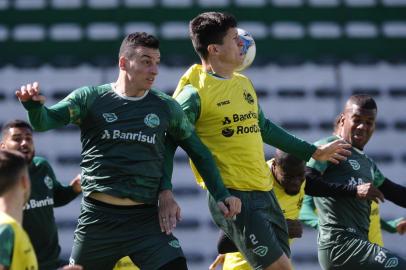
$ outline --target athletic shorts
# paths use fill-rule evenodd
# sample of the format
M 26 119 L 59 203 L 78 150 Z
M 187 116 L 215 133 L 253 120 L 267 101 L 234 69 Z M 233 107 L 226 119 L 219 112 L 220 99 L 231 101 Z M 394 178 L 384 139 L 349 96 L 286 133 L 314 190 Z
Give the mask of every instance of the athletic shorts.
M 179 257 L 184 257 L 183 252 L 180 246 L 178 239 L 171 234 L 167 235 L 161 231 L 158 218 L 158 209 L 156 205 L 119 206 L 111 205 L 88 198 L 82 199 L 81 211 L 74 237 L 74 242 L 70 260 L 70 264 L 77 264 L 82 265 L 84 269 L 111 270 L 119 259 L 129 256 L 134 263 L 141 269 L 146 270 L 155 270 L 169 262 Z
M 357 238 L 357 235 L 344 232 L 336 242 L 337 243 L 334 247 L 325 249 L 319 249 L 318 254 L 319 262 L 323 270 L 343 269 L 348 270 L 376 270 L 381 269 L 406 270 L 406 261 L 392 252 L 378 245 L 363 239 Z
M 251 266 L 255 269 L 264 269 L 269 266 L 277 260 L 284 254 L 290 257 L 290 250 L 289 246 L 287 225 L 281 209 L 277 201 L 273 191 L 266 192 L 258 191 L 240 191 L 229 189 L 230 193 L 234 196 L 240 198 L 242 205 L 241 213 L 234 219 L 228 219 L 224 218 L 213 197 L 209 194 L 209 207 L 214 221 L 235 244 Z

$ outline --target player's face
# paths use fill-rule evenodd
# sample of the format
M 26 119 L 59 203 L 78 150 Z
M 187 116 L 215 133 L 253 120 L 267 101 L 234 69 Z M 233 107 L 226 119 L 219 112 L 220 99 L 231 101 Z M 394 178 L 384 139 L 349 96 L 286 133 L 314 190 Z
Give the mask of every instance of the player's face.
M 151 88 L 154 82 L 155 78 L 158 74 L 158 68 L 160 61 L 160 51 L 157 49 L 149 48 L 140 46 L 135 48 L 135 52 L 128 61 L 126 66 L 126 70 L 130 83 L 139 90 L 147 90 Z
M 227 32 L 226 36 L 223 39 L 223 44 L 219 45 L 216 45 L 220 53 L 220 60 L 225 63 L 230 64 L 236 67 L 236 68 L 240 66 L 242 63 L 244 59 L 244 55 L 242 51 L 243 43 L 240 38 L 237 31 L 237 28 L 230 28 Z
M 371 110 L 361 109 L 358 105 L 352 104 L 350 108 L 346 108 L 344 115 L 341 120 L 340 125 L 340 136 L 345 140 L 355 147 L 359 149 L 363 149 L 371 137 L 375 129 L 376 110 Z
M 30 129 L 24 128 L 10 128 L 4 135 L 3 140 L 1 143 L 1 149 L 15 150 L 23 154 L 27 162 L 31 162 L 34 156 L 35 152 L 32 133 Z
M 304 181 L 304 166 L 300 166 L 295 168 L 291 168 L 284 170 L 281 166 L 275 165 L 274 164 L 275 168 L 274 172 L 277 180 L 281 185 L 284 188 L 285 192 L 289 195 L 295 195 L 299 193 L 302 185 Z

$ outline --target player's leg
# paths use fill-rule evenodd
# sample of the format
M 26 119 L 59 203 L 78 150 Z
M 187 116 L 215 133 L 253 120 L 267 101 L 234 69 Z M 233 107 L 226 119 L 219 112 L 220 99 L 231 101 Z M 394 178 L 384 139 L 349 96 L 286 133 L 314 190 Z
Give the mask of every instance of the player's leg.
M 318 252 L 319 260 L 320 264 L 324 270 L 337 269 L 364 269 L 368 270 L 393 269 L 395 270 L 406 269 L 406 261 L 402 258 L 390 251 L 380 246 L 359 238 L 354 235 L 342 238 L 344 239 L 338 242 L 333 248 L 320 250 Z
M 138 209 L 132 213 L 128 213 L 129 220 L 123 225 L 122 230 L 131 231 L 136 235 L 127 240 L 121 247 L 125 252 L 138 267 L 143 270 L 172 269 L 187 270 L 186 260 L 178 240 L 173 234 L 168 235 L 165 233 L 161 232 L 158 217 L 158 210 L 156 206 L 152 208 Z M 134 228 L 138 228 L 135 232 Z
M 70 264 L 77 264 L 81 265 L 86 269 L 102 269 L 111 270 L 119 259 L 124 256 L 120 252 L 120 244 L 111 228 L 116 228 L 116 217 L 111 215 L 104 207 L 98 205 L 91 199 L 84 198 L 82 202 L 81 211 L 78 221 L 77 227 L 75 231 L 74 242 L 70 260 Z
M 242 210 L 235 220 L 229 219 L 225 219 L 218 208 L 214 199 L 209 194 L 209 208 L 215 222 L 235 244 L 246 259 L 253 268 L 263 269 L 276 263 L 279 269 L 291 269 L 289 260 L 283 256 L 285 252 L 290 256 L 290 251 L 288 243 L 288 237 L 286 225 L 283 215 L 277 203 L 277 208 L 274 207 L 275 202 L 268 192 L 245 192 L 230 190 L 233 195 L 239 197 L 242 202 Z M 274 211 L 273 215 L 280 216 L 276 222 L 272 221 L 271 211 Z M 278 228 L 277 233 L 273 228 Z M 286 239 L 281 241 L 282 237 Z

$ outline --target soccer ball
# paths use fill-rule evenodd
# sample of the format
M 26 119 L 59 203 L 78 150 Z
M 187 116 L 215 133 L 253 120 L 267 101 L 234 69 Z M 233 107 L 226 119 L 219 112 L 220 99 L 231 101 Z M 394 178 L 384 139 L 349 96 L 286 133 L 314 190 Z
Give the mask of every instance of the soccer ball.
M 237 71 L 241 71 L 247 68 L 251 65 L 255 58 L 256 52 L 256 47 L 255 42 L 251 34 L 244 30 L 240 28 L 237 28 L 238 32 L 238 34 L 243 43 L 242 52 L 243 50 L 244 58 L 243 63 L 235 70 Z

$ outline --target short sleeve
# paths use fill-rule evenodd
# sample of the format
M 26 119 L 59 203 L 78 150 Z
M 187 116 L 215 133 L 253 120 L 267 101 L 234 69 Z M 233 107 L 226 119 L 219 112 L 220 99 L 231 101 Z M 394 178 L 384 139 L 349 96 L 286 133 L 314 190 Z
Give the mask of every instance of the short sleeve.
M 5 268 L 9 268 L 11 264 L 12 255 L 14 242 L 14 232 L 11 226 L 7 224 L 0 225 L 0 265 L 7 267 Z

